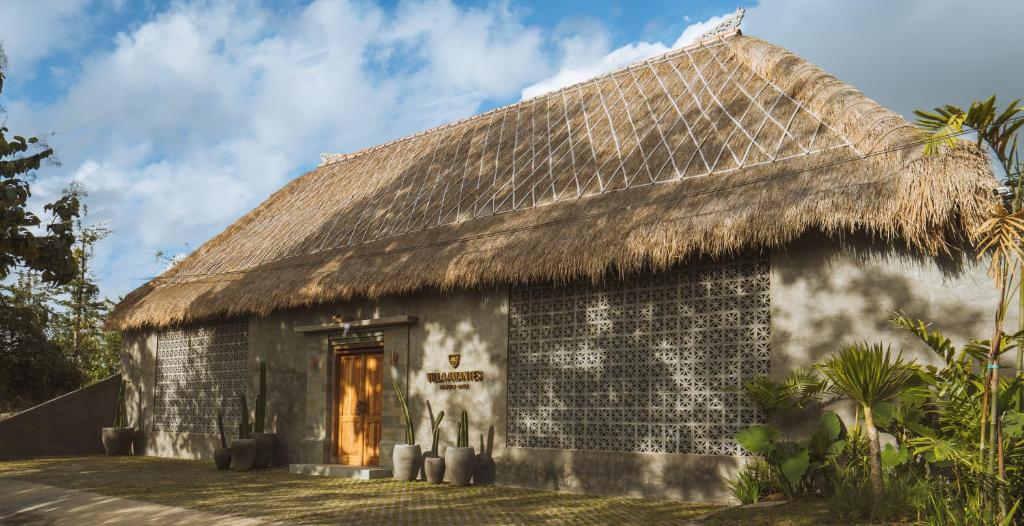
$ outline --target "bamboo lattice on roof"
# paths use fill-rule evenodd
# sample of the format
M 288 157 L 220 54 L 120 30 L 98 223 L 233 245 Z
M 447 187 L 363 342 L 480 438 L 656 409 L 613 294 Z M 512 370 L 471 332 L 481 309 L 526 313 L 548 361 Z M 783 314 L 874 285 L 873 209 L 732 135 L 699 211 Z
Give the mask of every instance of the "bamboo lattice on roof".
M 860 230 L 903 239 L 925 251 L 938 252 L 950 236 L 961 235 L 990 202 L 991 174 L 978 152 L 962 147 L 941 158 L 922 159 L 918 149 L 889 149 L 918 139 L 907 121 L 791 53 L 756 39 L 735 35 L 669 53 L 586 82 L 354 154 L 324 157 L 324 164 L 286 186 L 180 264 L 124 299 L 112 317 L 112 325 L 125 328 L 176 323 L 216 316 L 267 313 L 275 309 L 434 287 L 468 286 L 535 279 L 599 276 L 613 266 L 625 271 L 643 266 L 662 267 L 690 254 L 717 255 L 746 248 L 778 245 L 811 228 L 829 232 Z

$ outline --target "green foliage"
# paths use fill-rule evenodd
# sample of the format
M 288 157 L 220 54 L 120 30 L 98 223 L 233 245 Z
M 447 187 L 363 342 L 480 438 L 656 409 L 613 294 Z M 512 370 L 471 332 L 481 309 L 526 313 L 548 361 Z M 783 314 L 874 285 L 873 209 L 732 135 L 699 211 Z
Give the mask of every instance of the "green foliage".
M 28 201 L 31 196 L 30 181 L 35 170 L 39 169 L 43 161 L 52 158 L 54 151 L 34 137 L 15 135 L 8 137 L 9 128 L 0 125 L 0 280 L 5 280 L 13 267 L 22 267 L 38 272 L 44 283 L 57 284 L 66 283 L 76 274 L 76 267 L 72 252 L 73 243 L 72 220 L 79 215 L 79 201 L 76 195 L 66 193 L 55 201 L 44 205 L 44 209 L 51 217 L 40 234 L 38 229 L 43 226 L 42 219 L 30 211 Z M 5 56 L 0 48 L 0 93 L 3 89 Z
M 967 130 L 976 131 L 978 144 L 987 143 L 1003 165 L 1007 174 L 1012 174 L 1011 162 L 1017 157 L 1017 132 L 1024 124 L 1024 108 L 1020 104 L 1020 99 L 1014 100 L 1002 111 L 998 111 L 996 97 L 994 95 L 983 101 L 974 101 L 966 111 L 954 105 L 946 105 L 931 111 L 915 110 L 915 114 L 918 118 L 916 123 L 925 135 L 925 153 L 929 155 L 937 153 L 941 148 L 956 145 L 957 136 Z
M 46 303 L 47 292 L 34 273 L 21 273 L 15 283 L 8 285 L 0 285 L 0 412 L 19 411 L 75 389 L 80 385 L 81 375 L 63 353 L 61 348 L 51 341 L 46 331 L 52 314 Z
M 267 369 L 265 361 L 259 361 L 259 376 L 258 393 L 255 402 L 255 409 L 254 432 L 259 433 L 263 433 L 265 429 L 266 413 L 266 381 Z
M 769 494 L 776 488 L 772 469 L 763 459 L 757 458 L 745 464 L 736 477 L 727 481 L 731 493 L 735 499 L 744 505 L 756 503 Z
M 406 398 L 399 386 L 398 382 L 393 382 L 393 387 L 399 399 L 402 410 L 405 423 L 405 436 L 406 444 L 411 445 L 415 443 L 413 422 L 410 414 Z
M 457 447 L 469 447 L 469 424 L 467 411 L 463 410 L 460 417 L 457 439 Z
M 783 381 L 777 382 L 764 375 L 757 375 L 744 385 L 744 391 L 755 406 L 769 418 L 785 414 L 817 402 L 822 392 L 822 383 L 811 368 L 799 368 L 790 372 Z
M 802 440 L 781 440 L 777 431 L 769 426 L 757 425 L 746 428 L 737 433 L 736 440 L 745 449 L 762 457 L 772 473 L 778 489 L 790 498 L 806 494 L 829 484 L 827 480 L 839 455 L 845 450 L 847 432 L 838 416 L 834 412 L 826 411 L 822 416 L 814 433 Z
M 240 394 L 239 397 L 240 414 L 239 433 L 239 439 L 246 439 L 250 438 L 251 429 L 251 424 L 249 418 L 249 411 L 246 398 L 244 394 Z
M 228 448 L 223 418 L 225 413 L 221 412 L 218 412 L 217 416 L 218 430 L 222 448 Z
M 918 518 L 928 491 L 917 478 L 911 475 L 891 473 L 884 478 L 880 492 L 876 493 L 867 474 L 860 468 L 852 466 L 838 468 L 835 487 L 827 499 L 830 511 L 844 521 L 895 522 L 908 522 Z

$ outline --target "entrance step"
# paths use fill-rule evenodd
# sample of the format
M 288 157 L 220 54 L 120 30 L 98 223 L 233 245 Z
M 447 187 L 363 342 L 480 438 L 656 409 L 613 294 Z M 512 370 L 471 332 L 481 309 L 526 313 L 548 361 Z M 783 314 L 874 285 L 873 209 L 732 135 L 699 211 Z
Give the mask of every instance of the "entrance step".
M 289 471 L 294 474 L 300 474 L 318 476 L 336 477 L 366 480 L 388 478 L 392 476 L 392 470 L 387 468 L 360 466 L 352 466 L 336 464 L 290 464 Z

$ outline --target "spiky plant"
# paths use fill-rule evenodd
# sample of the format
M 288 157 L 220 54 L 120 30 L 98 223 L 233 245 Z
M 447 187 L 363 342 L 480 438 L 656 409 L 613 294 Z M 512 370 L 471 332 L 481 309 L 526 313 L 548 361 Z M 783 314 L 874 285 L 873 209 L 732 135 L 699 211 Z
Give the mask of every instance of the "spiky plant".
M 829 390 L 837 394 L 851 399 L 861 406 L 866 431 L 869 443 L 869 460 L 873 490 L 878 494 L 882 491 L 881 453 L 877 429 L 874 422 L 873 407 L 879 403 L 889 401 L 897 397 L 901 391 L 914 377 L 917 370 L 916 364 L 904 360 L 900 351 L 894 357 L 890 347 L 879 344 L 860 343 L 847 347 L 817 366 L 827 380 Z
M 125 398 L 127 383 L 126 379 L 122 381 L 119 387 L 118 395 L 116 405 L 116 412 L 113 424 L 113 427 L 127 427 L 126 423 L 127 419 L 126 412 L 126 403 Z
M 399 386 L 398 382 L 393 382 L 393 387 L 399 399 L 405 421 L 406 435 L 406 444 L 411 445 L 415 444 L 414 433 L 414 429 L 406 398 Z
M 249 412 L 245 395 L 239 395 L 240 410 L 239 439 L 246 439 L 250 438 L 251 426 L 249 419 Z
M 427 401 L 428 412 L 432 425 L 432 442 L 430 454 L 433 458 L 437 458 L 439 455 L 439 436 L 440 424 L 444 417 L 445 413 L 443 410 L 439 412 L 436 418 L 433 413 L 432 408 L 429 401 Z
M 457 441 L 457 447 L 464 448 L 469 446 L 469 431 L 468 414 L 466 410 L 463 410 L 460 417 Z
M 254 431 L 257 433 L 263 433 L 265 429 L 266 411 L 266 381 L 267 369 L 265 361 L 259 361 L 259 378 L 258 393 L 255 402 L 255 412 Z
M 223 448 L 228 448 L 226 437 L 223 418 L 225 413 L 219 412 L 217 416 L 218 427 L 220 439 Z

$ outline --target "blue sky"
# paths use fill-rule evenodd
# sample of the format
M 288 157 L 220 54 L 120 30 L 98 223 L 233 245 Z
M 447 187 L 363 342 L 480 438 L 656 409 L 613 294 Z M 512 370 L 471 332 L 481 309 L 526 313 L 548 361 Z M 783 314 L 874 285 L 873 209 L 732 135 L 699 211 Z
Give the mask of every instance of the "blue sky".
M 88 188 L 89 222 L 103 222 L 115 231 L 97 250 L 97 272 L 106 295 L 121 296 L 164 269 L 154 252 L 184 253 L 199 246 L 288 181 L 316 165 L 320 152 L 350 152 L 531 96 L 681 46 L 739 6 L 748 8 L 743 31 L 793 50 L 898 112 L 998 94 L 1003 97 L 1024 95 L 1024 68 L 1006 68 L 1020 59 L 1014 21 L 1024 20 L 1024 1 L 884 0 L 636 1 L 582 1 L 322 0 L 306 1 L 0 0 L 0 36 L 9 59 L 8 82 L 0 99 L 8 126 L 20 134 L 41 134 L 56 149 L 62 165 L 42 169 L 33 189 L 39 206 L 75 179 Z

